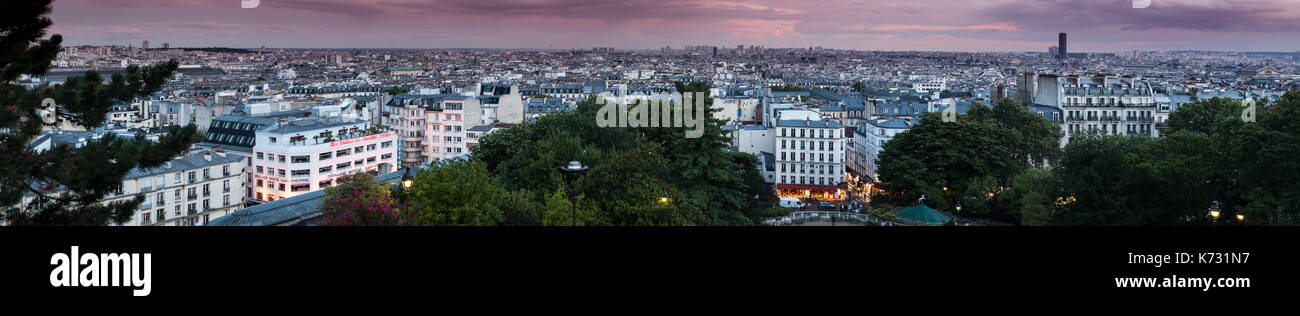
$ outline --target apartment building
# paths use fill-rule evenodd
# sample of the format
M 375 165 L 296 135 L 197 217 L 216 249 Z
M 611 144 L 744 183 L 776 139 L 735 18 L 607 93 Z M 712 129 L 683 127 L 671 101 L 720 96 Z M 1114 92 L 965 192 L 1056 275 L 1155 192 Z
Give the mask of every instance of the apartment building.
M 129 171 L 124 178 L 120 190 L 104 198 L 103 203 L 109 203 L 133 199 L 138 193 L 145 197 L 137 213 L 123 226 L 192 226 L 205 225 L 210 221 L 226 215 L 240 208 L 244 182 L 243 163 L 242 157 L 219 150 L 196 150 L 174 159 L 159 167 L 146 169 L 138 168 Z
M 327 118 L 309 118 L 294 120 L 256 132 L 256 144 L 253 149 L 252 169 L 253 181 L 252 191 L 254 201 L 265 202 L 287 198 L 334 185 L 337 178 L 349 174 L 363 172 L 387 173 L 397 169 L 397 152 L 400 139 L 397 133 L 370 127 L 366 120 L 331 117 Z
M 1151 86 L 1144 81 L 1131 77 L 1116 77 L 1106 76 L 1090 77 L 1072 76 L 1059 79 L 1060 104 L 1065 116 L 1065 138 L 1062 143 L 1067 143 L 1071 135 L 1088 131 L 1097 131 L 1109 135 L 1135 135 L 1158 136 L 1155 126 L 1156 104 Z
M 784 197 L 810 197 L 826 199 L 843 199 L 843 192 L 838 186 L 844 182 L 845 166 L 845 142 L 844 127 L 837 121 L 822 117 L 815 111 L 798 109 L 777 111 L 774 123 L 777 195 Z
M 422 166 L 437 160 L 450 158 L 469 153 L 466 132 L 469 127 L 481 125 L 473 114 L 481 114 L 479 98 L 453 94 L 419 95 L 404 94 L 396 96 L 385 105 L 381 117 L 382 124 L 389 126 L 400 135 L 400 166 Z

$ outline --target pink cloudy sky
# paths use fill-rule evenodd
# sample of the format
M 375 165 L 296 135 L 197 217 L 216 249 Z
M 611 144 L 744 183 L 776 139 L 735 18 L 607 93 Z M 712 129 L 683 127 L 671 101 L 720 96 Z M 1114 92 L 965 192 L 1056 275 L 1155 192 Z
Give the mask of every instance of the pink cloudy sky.
M 655 0 L 260 0 L 259 8 L 240 9 L 240 0 L 54 0 L 53 32 L 64 35 L 66 44 L 133 44 L 147 39 L 156 47 L 167 41 L 173 46 L 393 48 L 588 48 L 594 46 L 645 48 L 706 44 L 730 47 L 740 44 L 773 47 L 822 47 L 873 50 L 1013 51 L 1043 51 L 1055 43 L 1057 31 L 1070 33 L 1070 51 L 1187 50 L 1300 51 L 1300 0 L 1153 0 L 1147 9 L 1134 9 L 1130 0 L 825 0 L 821 1 Z

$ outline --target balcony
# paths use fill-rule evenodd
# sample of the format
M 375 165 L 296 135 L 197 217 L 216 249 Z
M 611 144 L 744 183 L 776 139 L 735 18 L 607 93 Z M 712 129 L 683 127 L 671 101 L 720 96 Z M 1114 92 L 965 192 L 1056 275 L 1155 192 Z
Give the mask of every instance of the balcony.
M 293 139 L 288 143 L 292 146 L 309 146 L 323 144 L 328 144 L 334 142 L 340 142 L 352 140 L 360 138 L 389 133 L 389 131 L 373 128 L 365 130 L 356 130 L 356 131 L 338 135 L 314 136 L 310 138 Z
M 192 194 L 194 193 L 187 195 L 189 200 L 193 200 L 198 198 L 197 194 Z
M 204 197 L 209 197 L 211 196 L 211 192 L 209 191 L 204 191 L 202 195 Z

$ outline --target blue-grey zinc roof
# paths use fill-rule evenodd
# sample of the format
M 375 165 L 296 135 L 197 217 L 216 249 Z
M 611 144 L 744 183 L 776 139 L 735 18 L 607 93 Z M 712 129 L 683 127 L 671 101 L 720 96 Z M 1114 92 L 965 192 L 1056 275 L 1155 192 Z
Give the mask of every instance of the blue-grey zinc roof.
M 127 172 L 123 179 L 133 179 L 147 177 L 164 173 L 196 169 L 211 166 L 240 162 L 244 156 L 227 154 L 223 157 L 221 154 L 208 150 L 194 152 L 189 155 L 171 160 L 171 167 L 161 166 L 153 168 L 134 168 Z M 211 161 L 204 159 L 205 155 L 211 153 Z
M 325 191 L 321 189 L 292 197 L 265 203 L 235 211 L 230 214 L 209 222 L 206 226 L 272 226 L 291 225 L 314 220 L 321 215 L 320 209 Z M 401 169 L 397 171 L 377 176 L 381 182 L 394 182 L 401 178 L 405 171 Z M 415 167 L 417 171 L 423 167 Z
M 825 128 L 842 128 L 843 126 L 839 122 L 831 120 L 820 120 L 816 121 L 810 120 L 777 120 L 777 126 L 786 127 L 802 127 Z
M 869 124 L 875 127 L 881 128 L 900 129 L 906 129 L 910 128 L 908 121 L 900 118 L 893 118 L 882 121 L 874 121 L 874 120 L 867 122 Z

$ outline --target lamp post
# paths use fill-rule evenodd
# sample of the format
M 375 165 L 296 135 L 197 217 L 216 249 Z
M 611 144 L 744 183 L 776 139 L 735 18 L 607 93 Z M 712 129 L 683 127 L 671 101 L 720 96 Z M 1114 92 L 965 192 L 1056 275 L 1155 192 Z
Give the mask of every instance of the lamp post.
M 1235 215 L 1238 222 L 1240 223 L 1244 223 L 1245 217 L 1245 215 L 1240 213 L 1238 213 Z
M 1212 220 L 1212 226 L 1217 226 L 1217 221 L 1221 214 L 1219 203 L 1218 201 L 1212 201 L 1208 214 Z
M 583 165 L 578 161 L 570 161 L 567 166 L 559 168 L 563 175 L 567 193 L 570 199 L 572 207 L 572 222 L 571 226 L 576 226 L 576 207 L 577 197 L 583 190 L 581 183 L 576 183 L 589 168 Z
M 401 181 L 401 186 L 403 191 L 402 198 L 402 212 L 406 213 L 408 217 L 412 216 L 411 210 L 409 210 L 408 199 L 409 201 L 410 189 L 413 185 L 414 177 L 410 173 L 410 167 L 408 166 L 404 172 Z

